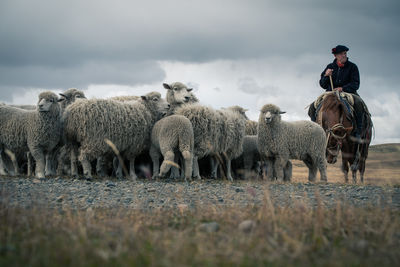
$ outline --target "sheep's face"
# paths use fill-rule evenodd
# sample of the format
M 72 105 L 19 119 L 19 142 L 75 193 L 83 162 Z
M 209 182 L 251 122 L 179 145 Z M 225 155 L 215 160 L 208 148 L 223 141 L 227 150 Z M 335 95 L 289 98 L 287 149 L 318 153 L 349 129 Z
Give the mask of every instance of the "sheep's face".
M 164 88 L 168 90 L 167 95 L 167 101 L 173 104 L 180 104 L 187 103 L 191 101 L 194 95 L 190 92 L 194 89 L 190 88 L 189 88 L 185 85 L 179 82 L 174 82 L 176 83 L 169 84 L 163 83 Z
M 64 94 L 60 93 L 60 97 L 58 101 L 59 101 L 62 109 L 65 109 L 66 107 L 74 102 L 79 99 L 86 99 L 84 93 L 76 89 L 68 89 Z
M 262 109 L 261 108 L 261 113 L 260 115 L 262 120 L 265 121 L 266 124 L 269 124 L 275 121 L 280 121 L 281 117 L 280 115 L 285 113 L 287 112 L 280 111 L 279 107 L 276 106 L 272 104 L 267 104 L 269 105 L 264 105 Z
M 49 112 L 52 108 L 57 107 L 58 107 L 58 102 L 57 104 L 58 99 L 57 95 L 53 94 L 54 93 L 48 94 L 50 93 L 46 93 L 44 94 L 40 94 L 39 96 L 39 100 L 37 106 L 37 110 L 40 112 Z
M 166 115 L 170 107 L 170 105 L 165 99 L 161 98 L 161 94 L 160 94 L 156 92 L 152 92 L 146 95 L 142 96 L 141 95 L 141 99 L 145 104 L 145 105 L 156 112 L 159 118 L 160 118 Z

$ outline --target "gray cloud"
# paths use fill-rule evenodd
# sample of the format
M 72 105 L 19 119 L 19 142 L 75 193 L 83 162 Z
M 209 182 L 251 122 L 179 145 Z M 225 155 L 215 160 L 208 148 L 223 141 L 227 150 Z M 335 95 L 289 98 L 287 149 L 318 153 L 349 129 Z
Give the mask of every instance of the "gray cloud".
M 328 1 L 311 0 L 297 1 L 293 0 L 273 1 L 256 0 L 249 2 L 236 0 L 208 1 L 180 0 L 164 1 L 136 1 L 120 0 L 111 2 L 106 0 L 72 1 L 41 0 L 37 1 L 3 0 L 0 4 L 0 87 L 15 91 L 30 88 L 51 88 L 84 87 L 90 84 L 106 83 L 132 85 L 161 81 L 165 76 L 156 61 L 181 61 L 198 63 L 221 59 L 238 60 L 252 58 L 278 57 L 282 61 L 291 61 L 300 55 L 309 54 L 330 55 L 330 48 L 340 43 L 350 46 L 350 59 L 355 59 L 364 77 L 379 76 L 386 82 L 384 89 L 399 85 L 397 63 L 400 59 L 398 49 L 400 45 L 400 6 L 397 0 L 367 1 Z M 325 67 L 312 62 L 299 66 L 303 72 L 318 73 Z M 242 81 L 242 90 L 265 90 Z M 6 89 L 0 96 L 6 98 L 8 94 Z

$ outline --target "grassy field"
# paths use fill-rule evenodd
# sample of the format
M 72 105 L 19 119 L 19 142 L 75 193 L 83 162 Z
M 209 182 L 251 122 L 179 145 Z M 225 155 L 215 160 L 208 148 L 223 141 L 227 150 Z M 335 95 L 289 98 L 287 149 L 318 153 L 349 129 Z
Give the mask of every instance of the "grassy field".
M 381 145 L 370 146 L 368 158 L 366 162 L 366 169 L 364 179 L 364 184 L 387 185 L 400 185 L 400 144 L 383 144 Z M 344 177 L 341 168 L 341 156 L 335 164 L 328 164 L 327 174 L 328 176 L 328 181 L 334 183 L 344 183 Z M 294 160 L 293 163 L 293 182 L 307 182 L 308 170 L 303 162 Z M 352 181 L 351 172 L 349 172 L 349 181 Z M 357 174 L 357 181 L 360 182 L 359 178 L 359 174 Z M 318 178 L 319 180 L 319 173 Z
M 392 208 L 346 206 L 339 202 L 333 209 L 320 205 L 313 209 L 301 200 L 295 207 L 276 207 L 266 190 L 263 205 L 242 207 L 211 205 L 194 209 L 182 206 L 175 209 L 146 211 L 127 209 L 100 209 L 73 210 L 65 206 L 50 209 L 42 206 L 34 206 L 28 209 L 10 207 L 3 191 L 0 203 L 0 266 L 186 266 L 266 266 L 344 266 L 400 266 L 400 211 Z M 372 146 L 366 173 L 366 183 L 381 184 L 399 186 L 399 166 L 400 144 Z M 295 182 L 306 181 L 306 168 L 296 161 L 293 169 Z M 341 183 L 342 179 L 339 165 L 333 165 L 328 168 L 330 182 Z M 242 231 L 238 225 L 245 220 L 253 220 L 254 226 Z M 206 230 L 209 222 L 218 223 L 218 229 Z

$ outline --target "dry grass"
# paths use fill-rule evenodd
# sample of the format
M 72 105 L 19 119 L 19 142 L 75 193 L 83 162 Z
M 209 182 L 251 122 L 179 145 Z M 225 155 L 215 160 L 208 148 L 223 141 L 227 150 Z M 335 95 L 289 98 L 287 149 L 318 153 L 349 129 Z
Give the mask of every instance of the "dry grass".
M 165 210 L 144 211 L 128 209 L 89 209 L 82 211 L 72 210 L 67 208 L 53 209 L 35 206 L 30 209 L 11 208 L 3 201 L 0 207 L 0 266 L 118 266 L 122 265 L 143 266 L 188 266 L 219 265 L 226 266 L 237 265 L 244 266 L 267 265 L 326 265 L 331 266 L 352 265 L 357 266 L 398 265 L 400 261 L 398 250 L 400 243 L 400 212 L 394 210 L 368 207 L 358 208 L 338 204 L 335 208 L 327 208 L 320 205 L 313 210 L 304 202 L 299 202 L 296 207 L 275 207 L 266 191 L 263 206 L 233 207 L 209 206 L 194 210 L 181 208 Z M 199 229 L 200 224 L 211 221 L 216 222 L 220 225 L 220 230 L 213 233 L 204 232 Z M 238 230 L 238 223 L 250 219 L 257 224 L 250 233 L 245 233 Z
M 400 144 L 385 144 L 383 145 L 378 145 L 370 147 L 369 154 L 366 164 L 366 169 L 364 177 L 364 184 L 387 185 L 400 185 Z M 327 174 L 329 183 L 344 183 L 344 177 L 341 168 L 341 156 L 336 164 L 328 164 Z M 308 174 L 308 170 L 304 163 L 300 161 L 294 160 L 293 162 L 293 182 L 307 182 Z M 349 181 L 352 181 L 351 175 L 351 171 L 349 171 Z M 357 177 L 357 182 L 360 182 L 358 172 Z M 319 175 L 318 173 L 317 179 L 319 179 Z

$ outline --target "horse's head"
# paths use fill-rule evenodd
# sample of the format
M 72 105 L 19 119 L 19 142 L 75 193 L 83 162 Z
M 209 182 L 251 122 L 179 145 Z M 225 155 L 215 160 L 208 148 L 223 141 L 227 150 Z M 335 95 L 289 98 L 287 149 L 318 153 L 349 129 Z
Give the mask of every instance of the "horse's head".
M 325 131 L 327 136 L 326 157 L 328 163 L 332 164 L 336 162 L 339 152 L 342 147 L 344 142 L 347 142 L 347 138 L 352 130 L 352 125 L 351 121 L 347 118 L 346 113 L 346 108 L 342 102 L 341 102 L 336 93 L 330 93 L 325 96 L 321 104 L 321 107 L 318 116 L 318 123 L 322 126 Z

